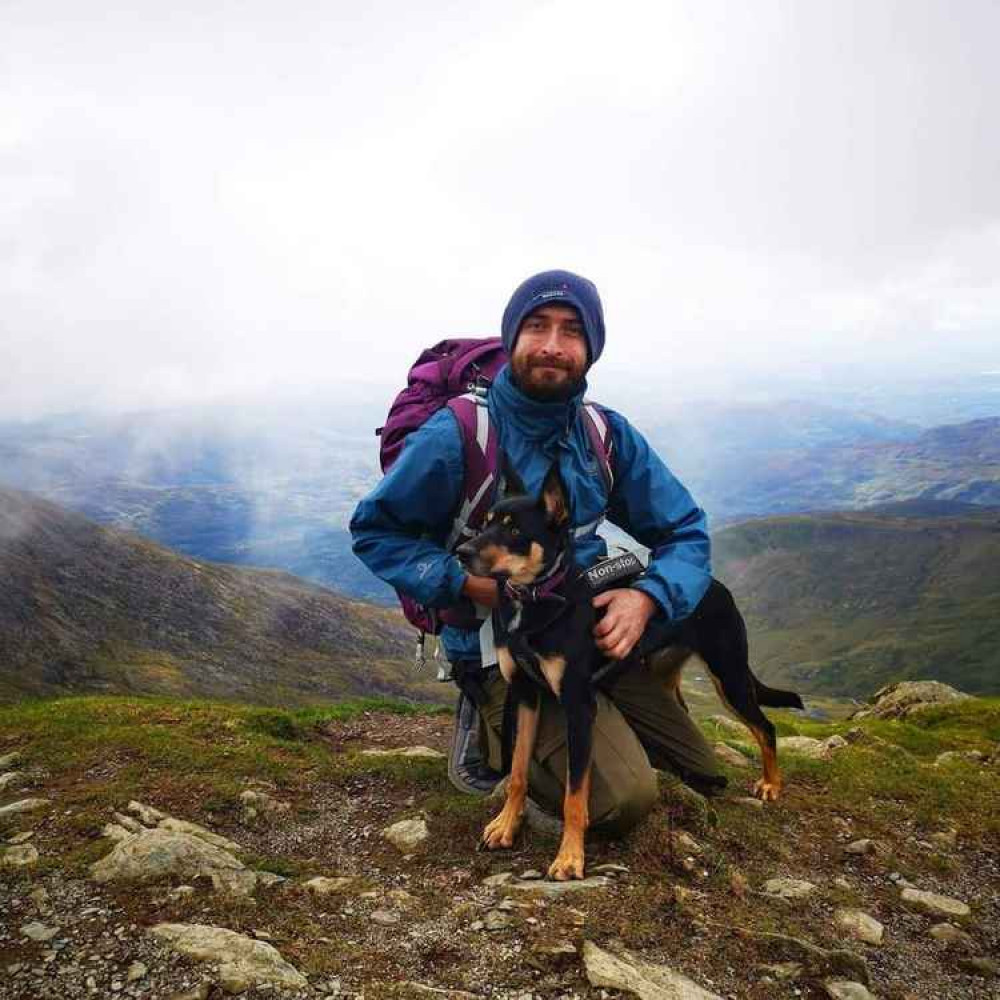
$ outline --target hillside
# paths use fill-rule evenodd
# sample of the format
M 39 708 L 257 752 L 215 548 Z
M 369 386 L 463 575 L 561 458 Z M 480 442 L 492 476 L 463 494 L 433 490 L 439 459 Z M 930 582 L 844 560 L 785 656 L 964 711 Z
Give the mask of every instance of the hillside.
M 723 796 L 706 800 L 663 773 L 654 810 L 625 838 L 588 837 L 588 882 L 567 885 L 541 880 L 557 846 L 551 827 L 531 819 L 510 851 L 475 851 L 478 835 L 499 806 L 452 790 L 440 754 L 447 738 L 448 716 L 418 714 L 406 706 L 339 704 L 286 712 L 195 701 L 87 696 L 0 708 L 0 1000 L 121 996 L 213 1000 L 236 994 L 254 1000 L 635 1000 L 994 1000 L 1000 939 L 1000 701 L 971 699 L 905 717 L 821 725 L 777 712 L 781 761 L 787 781 L 783 798 L 763 808 L 748 804 L 745 789 L 759 766 L 743 732 L 705 722 L 704 732 L 723 749 L 730 785 Z M 421 744 L 420 757 L 391 754 Z
M 281 572 L 224 567 L 185 558 L 130 533 L 102 527 L 81 516 L 20 492 L 0 491 L 0 698 L 93 691 L 136 692 L 226 698 L 252 702 L 301 704 L 329 698 L 377 693 L 440 698 L 438 685 L 414 681 L 410 669 L 412 633 L 397 612 L 352 601 Z
M 850 513 L 766 518 L 728 527 L 714 534 L 715 573 L 733 589 L 748 622 L 754 663 L 767 680 L 788 683 L 802 691 L 857 697 L 890 681 L 922 677 L 938 679 L 972 692 L 1000 692 L 1000 512 L 938 502 L 885 507 L 878 513 Z

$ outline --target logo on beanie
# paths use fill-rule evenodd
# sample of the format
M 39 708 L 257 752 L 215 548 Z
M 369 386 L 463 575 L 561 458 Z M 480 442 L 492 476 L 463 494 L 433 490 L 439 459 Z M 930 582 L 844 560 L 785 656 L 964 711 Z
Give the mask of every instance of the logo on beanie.
M 554 298 L 562 298 L 567 297 L 567 286 L 564 285 L 561 289 L 552 290 L 538 293 L 534 298 L 534 300 L 544 300 Z

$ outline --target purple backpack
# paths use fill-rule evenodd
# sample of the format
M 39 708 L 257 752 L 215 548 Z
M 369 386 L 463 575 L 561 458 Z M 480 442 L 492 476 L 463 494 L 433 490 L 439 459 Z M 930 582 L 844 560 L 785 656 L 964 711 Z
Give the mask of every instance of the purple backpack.
M 447 544 L 449 551 L 477 533 L 493 500 L 495 475 L 498 465 L 498 442 L 486 405 L 488 387 L 508 359 L 499 337 L 444 340 L 422 352 L 408 373 L 407 387 L 394 399 L 385 425 L 375 431 L 380 437 L 380 464 L 385 474 L 399 456 L 408 435 L 446 405 L 454 413 L 462 435 L 465 464 L 465 477 L 462 503 L 456 515 Z M 397 591 L 405 618 L 423 633 L 436 634 L 444 623 L 469 628 L 479 627 L 474 607 L 470 601 L 442 611 L 431 610 Z M 586 428 L 594 454 L 598 459 L 609 495 L 613 484 L 611 431 L 596 405 L 588 402 L 584 407 Z

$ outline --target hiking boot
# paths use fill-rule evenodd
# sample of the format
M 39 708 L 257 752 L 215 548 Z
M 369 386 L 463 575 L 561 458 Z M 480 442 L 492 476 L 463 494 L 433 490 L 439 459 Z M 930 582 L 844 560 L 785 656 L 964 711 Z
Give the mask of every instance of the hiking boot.
M 479 745 L 479 714 L 475 704 L 466 694 L 460 692 L 455 712 L 455 723 L 448 761 L 448 777 L 454 787 L 463 793 L 485 798 L 490 795 L 503 775 L 490 768 Z

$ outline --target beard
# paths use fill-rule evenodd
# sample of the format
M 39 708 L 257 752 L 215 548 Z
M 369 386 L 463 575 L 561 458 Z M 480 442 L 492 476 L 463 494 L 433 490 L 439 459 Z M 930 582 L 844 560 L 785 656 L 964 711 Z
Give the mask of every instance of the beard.
M 542 402 L 565 402 L 574 396 L 581 387 L 584 374 L 583 370 L 575 371 L 573 366 L 547 360 L 543 362 L 536 358 L 511 360 L 511 371 L 512 379 L 517 388 L 530 398 Z

